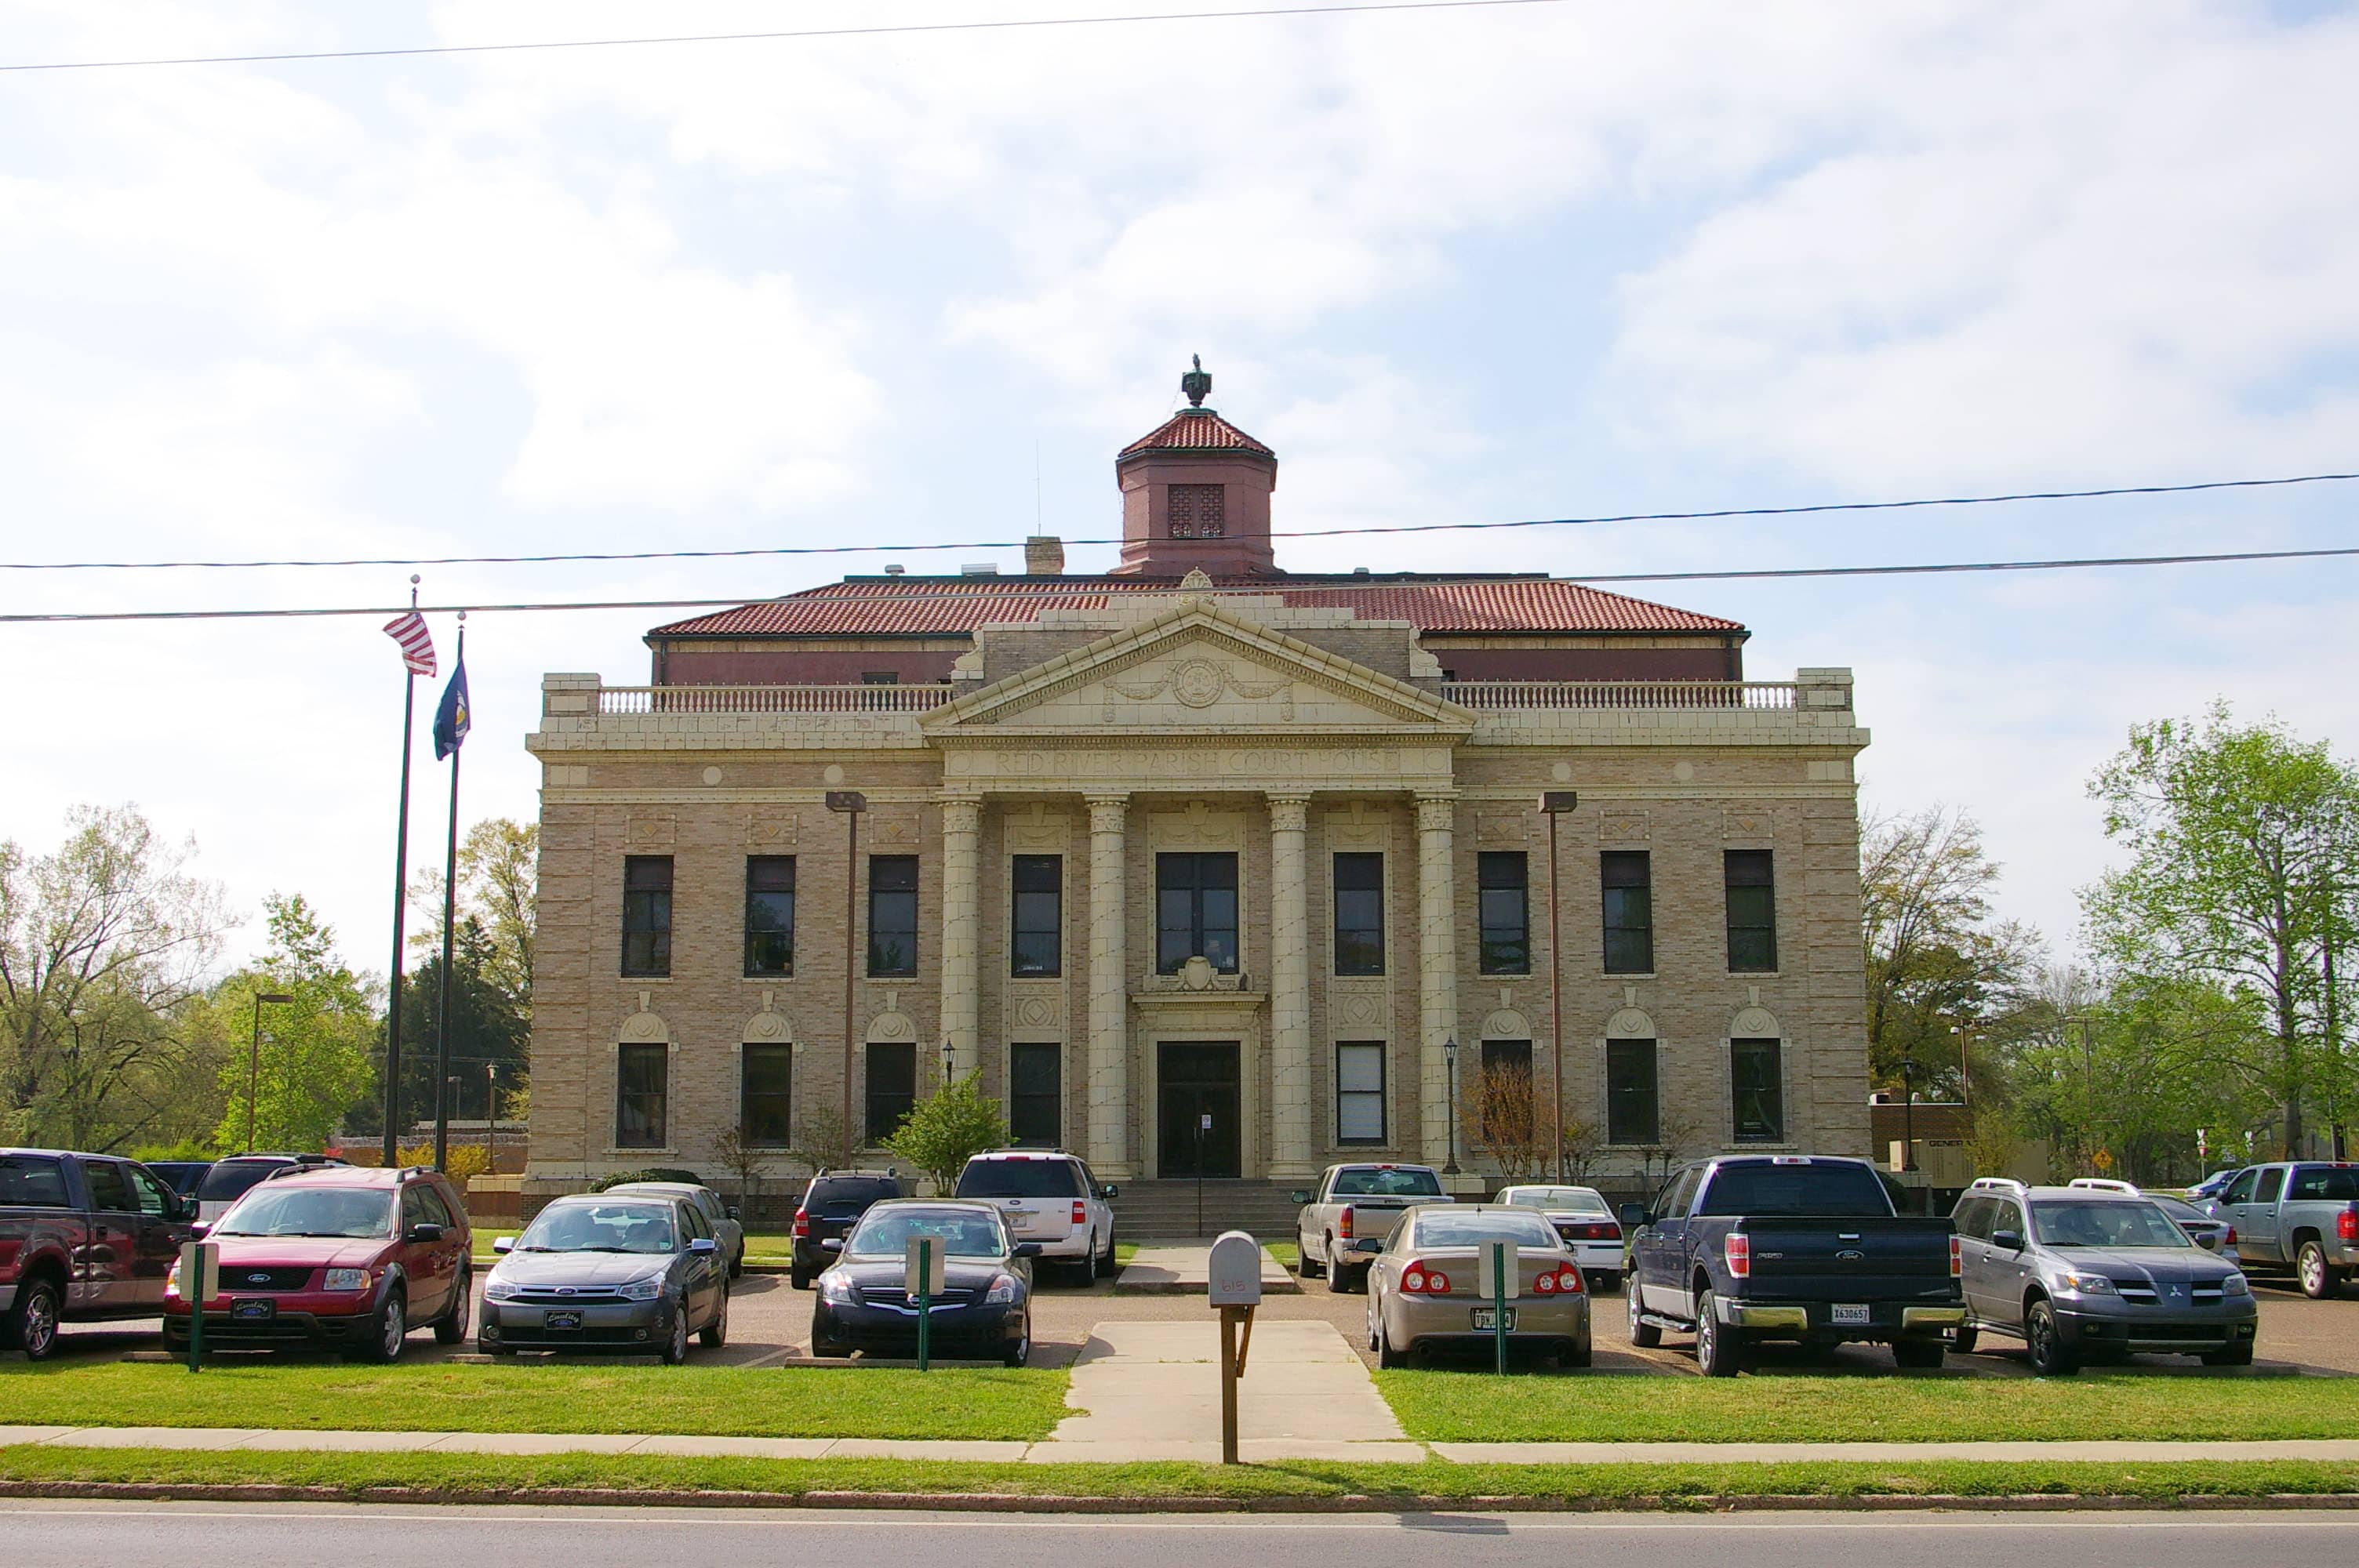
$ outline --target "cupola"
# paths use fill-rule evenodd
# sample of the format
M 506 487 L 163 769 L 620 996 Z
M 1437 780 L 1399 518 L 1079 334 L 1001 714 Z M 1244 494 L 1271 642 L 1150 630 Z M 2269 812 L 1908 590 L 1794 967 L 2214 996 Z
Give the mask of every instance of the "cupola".
M 1123 546 L 1114 574 L 1180 578 L 1195 568 L 1218 577 L 1277 575 L 1270 538 L 1271 502 L 1277 465 L 1274 450 L 1203 406 L 1212 383 L 1197 357 L 1180 383 L 1190 406 L 1121 451 L 1115 468 L 1123 499 Z

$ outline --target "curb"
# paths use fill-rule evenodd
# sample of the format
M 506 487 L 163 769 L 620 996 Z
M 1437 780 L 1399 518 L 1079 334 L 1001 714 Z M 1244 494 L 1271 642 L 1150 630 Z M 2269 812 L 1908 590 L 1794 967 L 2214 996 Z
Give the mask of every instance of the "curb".
M 1807 1494 L 1667 1496 L 1644 1498 L 1382 1495 L 1237 1498 L 1207 1497 L 1108 1498 L 989 1493 L 922 1494 L 817 1490 L 797 1493 L 558 1487 L 486 1488 L 462 1493 L 430 1487 L 59 1481 L 0 1481 L 0 1498 L 245 1502 L 391 1502 L 439 1505 L 528 1505 L 864 1509 L 1051 1514 L 1397 1514 L 1812 1511 L 1883 1512 L 1954 1511 L 1999 1512 L 2296 1510 L 2359 1511 L 2359 1493 L 2182 1496 L 2175 1498 L 2072 1494 L 1811 1496 Z

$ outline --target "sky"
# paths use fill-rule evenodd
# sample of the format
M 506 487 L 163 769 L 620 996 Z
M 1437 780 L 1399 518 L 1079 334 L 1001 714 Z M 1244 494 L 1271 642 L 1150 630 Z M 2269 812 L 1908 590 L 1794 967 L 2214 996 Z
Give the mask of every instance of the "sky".
M 1281 454 L 1277 527 L 1314 530 L 2163 483 L 2359 469 L 2359 13 L 2345 5 L 2180 3 L 1626 5 L 1566 0 L 1489 8 L 0 75 L 0 561 L 28 562 L 893 545 L 885 552 L 776 560 L 423 568 L 426 603 L 766 596 L 904 561 L 913 573 L 1021 552 L 916 547 L 1119 531 L 1112 456 L 1169 412 L 1191 352 L 1216 376 L 1212 405 Z M 1755 679 L 1820 665 L 1855 669 L 1868 809 L 1966 808 L 2005 869 L 1998 906 L 2072 954 L 2080 889 L 2110 862 L 2086 779 L 2139 722 L 2227 702 L 2352 752 L 2359 560 L 2053 573 L 1638 585 L 1626 591 L 1745 622 Z M 0 625 L 14 735 L 0 771 L 0 837 L 47 849 L 75 803 L 136 803 L 249 917 L 231 953 L 258 950 L 264 894 L 300 891 L 322 908 L 357 966 L 386 959 L 402 676 L 394 646 L 364 618 Z M 1282 542 L 1283 566 L 1594 574 L 2353 546 L 2356 484 L 2009 506 Z M 471 0 L 466 5 L 0 0 L 0 64 L 1236 8 L 1234 0 Z M 645 681 L 644 631 L 673 612 L 474 613 L 462 816 L 534 816 L 538 767 L 523 750 L 545 670 Z M 408 568 L 0 572 L 0 612 L 398 604 Z M 420 723 L 412 864 L 434 863 L 447 796 Z

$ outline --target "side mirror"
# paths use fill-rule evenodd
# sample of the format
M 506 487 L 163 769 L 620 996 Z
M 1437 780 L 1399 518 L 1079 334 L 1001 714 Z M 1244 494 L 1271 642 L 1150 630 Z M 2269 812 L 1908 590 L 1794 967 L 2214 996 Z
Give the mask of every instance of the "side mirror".
M 1292 1192 L 1290 1195 L 1291 1201 L 1298 1206 L 1308 1206 L 1312 1200 L 1313 1195 L 1310 1191 L 1299 1189 Z
M 1626 1233 L 1645 1229 L 1651 1222 L 1651 1217 L 1644 1205 L 1628 1203 L 1620 1206 L 1616 1212 L 1618 1220 Z
M 516 1247 L 516 1238 L 504 1236 L 495 1238 L 493 1243 L 493 1249 L 495 1254 L 505 1255 L 510 1253 Z
M 1993 1232 L 1990 1239 L 1994 1246 L 2010 1251 L 2021 1251 L 2026 1240 L 2021 1233 L 2011 1229 L 2000 1229 Z
M 199 1209 L 196 1201 L 192 1198 L 176 1196 L 173 1201 L 174 1206 L 169 1218 L 172 1223 L 184 1224 L 194 1222 L 198 1218 Z
M 431 1244 L 443 1239 L 444 1227 L 431 1223 L 421 1223 L 409 1228 L 405 1237 L 406 1241 L 412 1244 Z
M 724 1207 L 724 1217 L 731 1221 L 741 1221 L 741 1211 L 738 1206 L 732 1205 Z
M 1119 1195 L 1118 1187 L 1113 1184 L 1107 1184 L 1101 1186 L 1098 1196 L 1103 1201 L 1111 1202 L 1117 1198 Z
M 1011 1255 L 1016 1258 L 1026 1259 L 1037 1258 L 1042 1253 L 1042 1245 L 1036 1241 L 1018 1242 L 1014 1246 Z
M 718 1251 L 717 1241 L 710 1238 L 694 1238 L 689 1242 L 688 1250 L 690 1255 L 712 1255 Z
M 830 1238 L 821 1239 L 821 1246 L 822 1250 L 841 1253 L 844 1248 L 842 1238 Z

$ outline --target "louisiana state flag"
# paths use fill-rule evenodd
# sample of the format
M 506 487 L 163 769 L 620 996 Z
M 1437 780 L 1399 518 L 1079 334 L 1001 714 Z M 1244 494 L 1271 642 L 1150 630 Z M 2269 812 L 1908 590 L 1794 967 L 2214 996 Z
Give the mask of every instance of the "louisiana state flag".
M 471 727 L 471 712 L 463 658 L 461 654 L 437 710 L 432 730 L 436 761 L 440 761 L 457 752 Z

